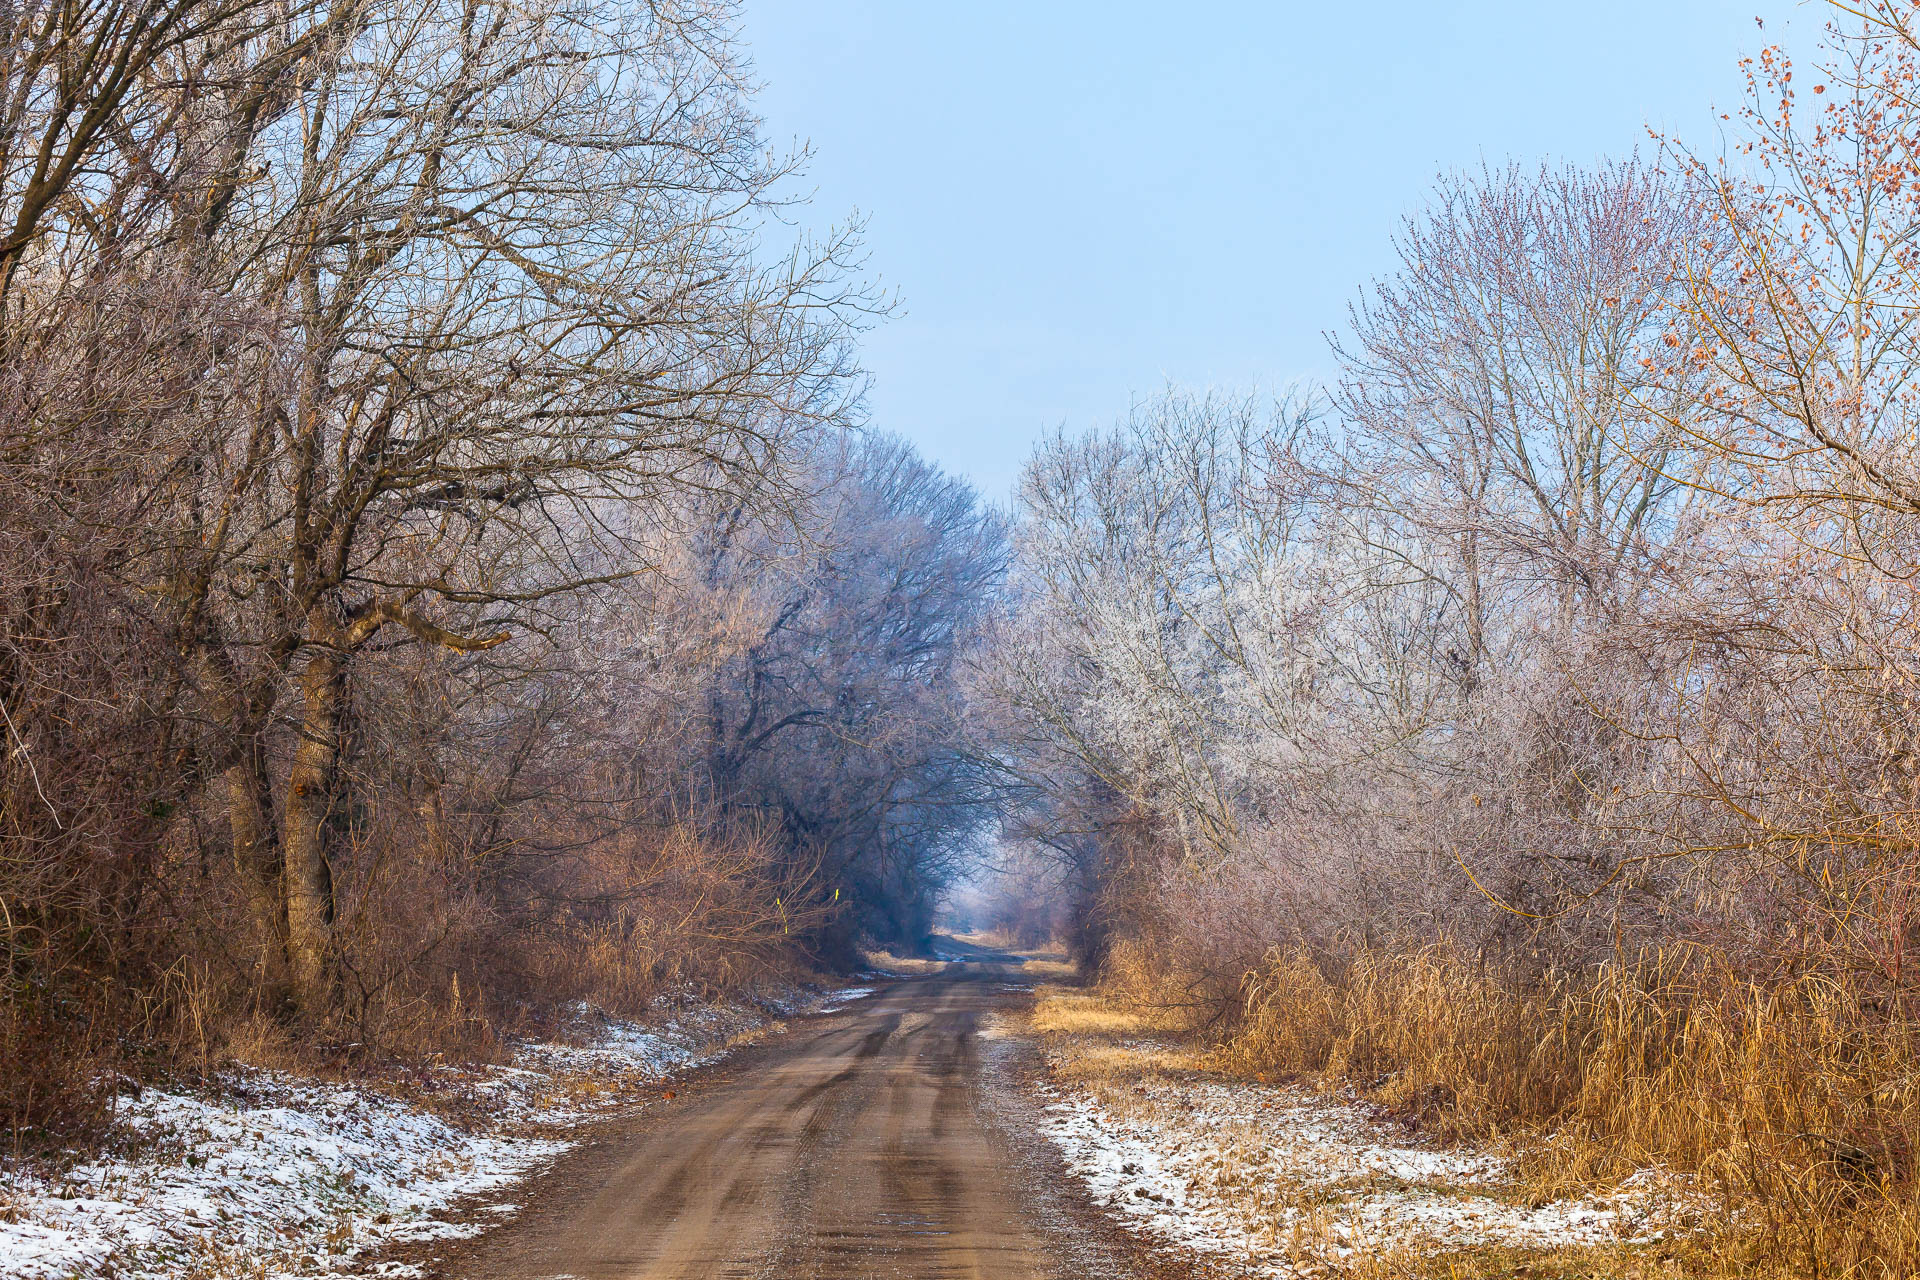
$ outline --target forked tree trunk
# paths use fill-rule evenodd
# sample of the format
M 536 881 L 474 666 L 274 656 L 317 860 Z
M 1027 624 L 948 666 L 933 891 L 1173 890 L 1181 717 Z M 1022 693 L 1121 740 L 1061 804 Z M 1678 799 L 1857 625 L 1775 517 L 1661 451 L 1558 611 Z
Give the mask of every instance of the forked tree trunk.
M 295 1000 L 304 1015 L 324 1014 L 333 1004 L 334 893 L 325 832 L 339 758 L 339 732 L 345 681 L 344 658 L 334 650 L 323 649 L 310 659 L 301 677 L 303 711 L 300 735 L 294 751 L 285 805 L 284 874 L 289 959 Z

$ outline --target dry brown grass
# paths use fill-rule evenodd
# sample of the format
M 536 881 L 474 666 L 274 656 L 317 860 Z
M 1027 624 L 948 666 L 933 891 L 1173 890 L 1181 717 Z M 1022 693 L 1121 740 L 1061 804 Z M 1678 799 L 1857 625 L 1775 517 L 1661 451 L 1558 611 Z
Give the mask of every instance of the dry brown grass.
M 1037 992 L 1031 1022 L 1034 1030 L 1046 1035 L 1082 1035 L 1114 1038 L 1177 1030 L 1177 1025 L 1165 1015 L 1149 1007 L 1124 1003 L 1111 990 L 1080 990 L 1052 985 Z
M 1403 957 L 1365 951 L 1333 964 L 1303 951 L 1277 953 L 1246 982 L 1245 1015 L 1219 1050 L 1218 1061 L 1229 1070 L 1297 1075 L 1342 1083 L 1360 1081 L 1374 1100 L 1453 1137 L 1498 1138 L 1519 1123 L 1558 1112 L 1575 1077 L 1570 1040 L 1554 990 L 1514 991 L 1444 952 L 1431 950 Z
M 1177 1019 L 1150 1007 L 1128 1002 L 1111 989 L 1087 990 L 1055 985 L 1040 988 L 1029 1019 L 1030 1029 L 1045 1039 L 1054 1075 L 1064 1081 L 1087 1088 L 1104 1103 L 1126 1109 L 1133 1107 L 1137 1096 L 1129 1091 L 1142 1077 L 1186 1073 L 1205 1069 L 1205 1053 L 1175 1038 L 1181 1030 Z
M 1391 1181 L 1330 1182 L 1274 1157 L 1274 1127 L 1208 1112 L 1207 1093 L 1224 1085 L 1245 1099 L 1271 1098 L 1275 1107 L 1300 1096 L 1298 1090 L 1237 1084 L 1226 1057 L 1192 1034 L 1185 1013 L 1139 1001 L 1117 987 L 1087 988 L 1043 987 L 1026 1022 L 1046 1047 L 1051 1075 L 1060 1085 L 1085 1090 L 1110 1116 L 1163 1131 L 1176 1145 L 1204 1150 L 1193 1172 L 1193 1191 L 1240 1223 L 1268 1263 L 1282 1264 L 1300 1275 L 1359 1280 L 1492 1280 L 1503 1277 L 1675 1280 L 1697 1273 L 1698 1246 L 1689 1240 L 1651 1246 L 1643 1243 L 1578 1244 L 1546 1249 L 1499 1244 L 1466 1247 L 1397 1230 L 1383 1236 L 1353 1216 L 1355 1198 L 1394 1191 Z M 1504 1197 L 1525 1204 L 1536 1199 L 1532 1185 L 1451 1187 L 1440 1179 L 1404 1188 L 1419 1194 Z
M 1062 953 L 1049 952 L 1028 953 L 1022 957 L 1021 973 L 1044 983 L 1064 983 L 1074 981 L 1079 975 L 1079 968 Z
M 1912 1140 L 1920 1128 L 1920 1049 L 1914 1025 L 1900 1010 L 1841 977 L 1821 975 L 1762 982 L 1742 978 L 1693 952 L 1662 951 L 1590 972 L 1519 981 L 1440 947 L 1409 953 L 1360 952 L 1337 957 L 1279 952 L 1248 982 L 1244 1020 L 1217 1052 L 1220 1065 L 1241 1072 L 1275 1072 L 1357 1087 L 1374 1100 L 1447 1135 L 1512 1142 L 1545 1194 L 1608 1184 L 1638 1168 L 1660 1165 L 1695 1176 L 1722 1204 L 1720 1228 L 1697 1266 L 1700 1273 L 1891 1280 L 1920 1274 L 1920 1185 Z

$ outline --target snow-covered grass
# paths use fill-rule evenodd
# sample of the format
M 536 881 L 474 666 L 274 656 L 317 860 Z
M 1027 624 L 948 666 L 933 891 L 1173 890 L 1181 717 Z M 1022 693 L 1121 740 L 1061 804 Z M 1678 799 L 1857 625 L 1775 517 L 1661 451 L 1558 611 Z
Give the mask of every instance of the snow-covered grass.
M 595 1116 L 658 1097 L 660 1082 L 774 1026 L 780 1017 L 824 1008 L 840 994 L 794 987 L 745 1004 L 707 1005 L 684 1003 L 645 1025 L 603 1020 L 583 1010 L 580 1042 L 523 1044 L 511 1063 L 473 1069 L 441 1068 L 382 1085 L 325 1083 L 239 1067 L 202 1089 L 150 1089 L 124 1100 L 105 1150 L 61 1170 L 21 1169 L 0 1173 L 0 1275 L 12 1280 L 184 1280 L 230 1276 L 403 1275 L 362 1261 L 388 1243 L 478 1233 L 487 1218 L 450 1211 L 499 1194 L 570 1147 L 569 1131 Z M 495 1204 L 493 1216 L 511 1213 L 512 1205 Z
M 1141 1233 L 1166 1245 L 1231 1259 L 1256 1275 L 1293 1276 L 1328 1267 L 1400 1274 L 1474 1274 L 1460 1268 L 1477 1250 L 1513 1254 L 1622 1253 L 1691 1228 L 1711 1207 L 1675 1180 L 1649 1171 L 1601 1195 L 1541 1201 L 1531 1197 L 1505 1154 L 1424 1144 L 1355 1101 L 1203 1072 L 1199 1053 L 1141 1034 L 1137 1021 L 1116 1017 L 1103 1036 L 1096 1002 L 1057 995 L 1040 1010 L 1052 1080 L 1045 1088 L 1045 1131 L 1095 1201 L 1122 1215 Z

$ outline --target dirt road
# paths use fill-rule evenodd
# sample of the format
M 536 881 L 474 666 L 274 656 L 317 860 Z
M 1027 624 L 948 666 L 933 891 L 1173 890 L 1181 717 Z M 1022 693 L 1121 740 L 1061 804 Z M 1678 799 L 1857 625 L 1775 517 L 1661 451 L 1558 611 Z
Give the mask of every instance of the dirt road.
M 610 1131 L 539 1180 L 514 1222 L 442 1253 L 431 1273 L 468 1280 L 687 1280 L 729 1277 L 964 1277 L 997 1280 L 1135 1275 L 1140 1261 L 1073 1193 L 1051 1153 L 1038 1144 L 1008 1078 L 1012 1048 L 979 1033 L 992 1009 L 1024 999 L 1011 970 L 987 957 L 941 974 L 892 981 L 839 1012 L 804 1021 L 791 1034 L 689 1081 L 673 1099 Z

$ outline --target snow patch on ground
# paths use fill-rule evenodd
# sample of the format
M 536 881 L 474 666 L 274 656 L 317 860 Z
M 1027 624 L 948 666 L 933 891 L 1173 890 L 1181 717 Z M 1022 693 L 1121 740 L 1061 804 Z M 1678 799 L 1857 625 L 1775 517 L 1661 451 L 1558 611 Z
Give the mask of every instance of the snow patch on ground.
M 389 1243 L 474 1235 L 487 1225 L 447 1211 L 504 1191 L 572 1146 L 567 1131 L 590 1119 L 653 1097 L 660 1080 L 724 1055 L 730 1044 L 784 1016 L 842 1005 L 851 993 L 791 988 L 742 1006 L 682 1002 L 667 1016 L 643 1026 L 581 1014 L 591 1020 L 581 1044 L 523 1044 L 509 1064 L 429 1071 L 400 1089 L 315 1082 L 280 1073 L 240 1068 L 203 1089 L 151 1089 L 123 1102 L 106 1153 L 63 1170 L 0 1169 L 0 1276 L 12 1280 L 71 1280 L 75 1277 L 153 1280 L 238 1274 L 263 1278 L 324 1275 L 408 1276 L 412 1268 L 358 1262 Z M 515 1206 L 497 1203 L 485 1209 L 497 1222 Z
M 877 987 L 866 986 L 845 988 L 826 997 L 820 1005 L 820 1012 L 833 1012 L 876 993 Z
M 1049 1087 L 1045 1130 L 1094 1199 L 1173 1247 L 1234 1258 L 1267 1276 L 1293 1276 L 1300 1264 L 1406 1251 L 1426 1254 L 1489 1244 L 1543 1248 L 1652 1240 L 1704 1209 L 1672 1179 L 1648 1172 L 1606 1197 L 1530 1206 L 1512 1192 L 1509 1164 L 1492 1154 L 1421 1146 L 1401 1138 L 1358 1106 L 1294 1089 L 1235 1082 L 1150 1078 L 1104 1100 L 1082 1087 Z

